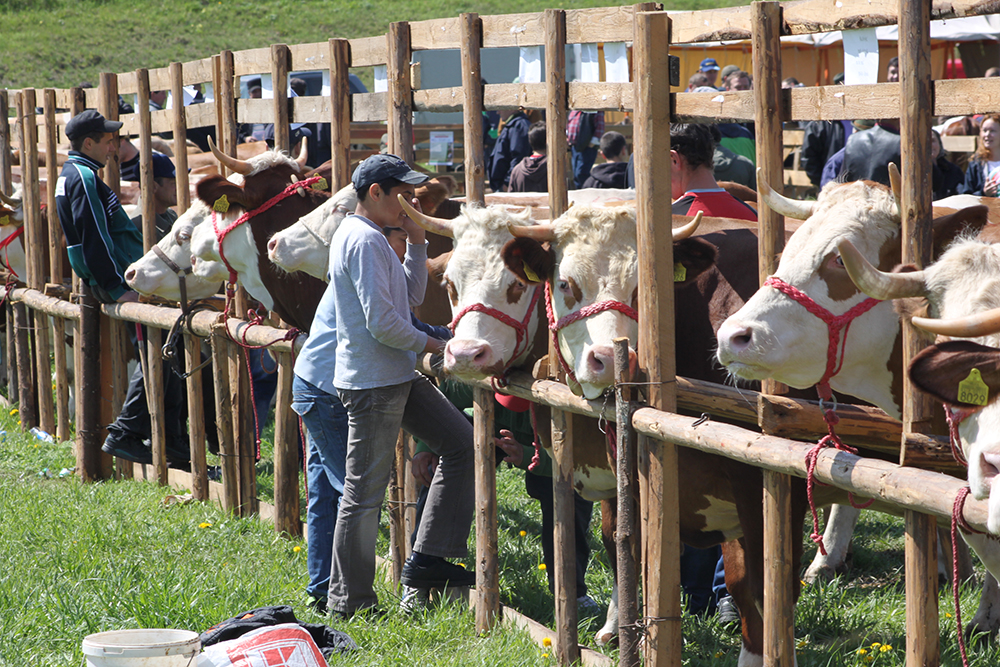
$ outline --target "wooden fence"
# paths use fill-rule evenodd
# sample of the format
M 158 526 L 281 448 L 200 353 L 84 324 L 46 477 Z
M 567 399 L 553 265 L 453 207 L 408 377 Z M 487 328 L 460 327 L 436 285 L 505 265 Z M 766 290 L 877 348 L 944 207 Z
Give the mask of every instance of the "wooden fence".
M 9 193 L 12 184 L 10 106 L 15 105 L 29 268 L 22 287 L 7 289 L 9 392 L 20 403 L 23 429 L 37 425 L 65 440 L 70 435 L 64 334 L 73 333 L 76 380 L 76 453 L 82 478 L 92 481 L 112 475 L 112 460 L 100 452 L 104 428 L 120 410 L 125 393 L 126 321 L 148 326 L 148 383 L 155 388 L 162 377 L 161 332 L 177 320 L 179 309 L 150 304 L 99 306 L 79 280 L 62 273 L 52 187 L 43 203 L 39 183 L 39 144 L 51 166 L 66 117 L 95 106 L 108 118 L 118 118 L 117 94 L 137 94 L 137 113 L 122 117 L 124 133 L 139 137 L 143 190 L 152 183 L 151 140 L 153 133 L 174 132 L 179 210 L 189 207 L 185 139 L 187 128 L 213 126 L 222 150 L 233 155 L 238 123 L 274 122 L 276 148 L 288 150 L 288 122 L 330 122 L 334 189 L 348 183 L 352 144 L 372 141 L 351 123 L 385 123 L 389 150 L 412 162 L 415 156 L 412 111 L 464 111 L 462 139 L 466 196 L 480 202 L 486 193 L 481 111 L 519 106 L 547 111 L 550 183 L 566 182 L 568 163 L 565 129 L 569 109 L 632 111 L 640 259 L 641 366 L 651 383 L 646 406 L 631 416 L 639 438 L 643 527 L 645 616 L 659 620 L 646 628 L 646 664 L 681 665 L 676 446 L 689 446 L 747 461 L 765 469 L 766 562 L 765 664 L 793 665 L 791 514 L 787 509 L 790 475 L 803 476 L 805 445 L 778 436 L 822 433 L 817 406 L 777 395 L 768 382 L 750 410 L 722 388 L 674 378 L 673 263 L 669 239 L 669 121 L 755 121 L 758 166 L 771 184 L 782 183 L 783 121 L 902 118 L 905 261 L 928 262 L 930 192 L 918 187 L 928 179 L 930 116 L 993 112 L 1000 110 L 1000 79 L 932 81 L 927 58 L 930 19 L 976 14 L 983 5 L 969 0 L 950 2 L 867 0 L 803 0 L 673 14 L 650 4 L 500 16 L 467 15 L 391 26 L 387 35 L 231 52 L 159 69 L 101 75 L 98 89 L 0 91 L 0 188 Z M 300 532 L 297 443 L 290 407 L 292 342 L 273 345 L 279 364 L 275 450 L 275 504 L 266 510 L 257 502 L 247 375 L 240 348 L 228 333 L 243 331 L 258 345 L 285 337 L 284 330 L 201 313 L 184 336 L 187 369 L 199 364 L 202 337 L 211 344 L 224 484 L 207 482 L 199 371 L 187 379 L 192 473 L 167 469 L 161 394 L 152 390 L 154 466 L 119 466 L 118 474 L 189 484 L 197 498 L 215 497 L 235 513 L 272 515 L 277 531 Z M 908 665 L 938 665 L 938 623 L 936 601 L 935 516 L 948 516 L 960 480 L 911 467 L 915 464 L 946 468 L 947 443 L 927 435 L 925 404 L 908 386 L 903 427 L 873 409 L 844 410 L 843 432 L 868 444 L 887 442 L 904 466 L 830 453 L 820 454 L 817 476 L 822 481 L 902 507 L 906 513 Z M 780 36 L 883 25 L 900 23 L 901 83 L 781 89 Z M 477 513 L 477 629 L 485 632 L 498 620 L 496 512 L 490 384 L 476 387 Z M 748 38 L 752 39 L 755 91 L 669 95 L 670 45 Z M 507 392 L 552 405 L 558 545 L 572 544 L 572 439 L 569 412 L 615 420 L 614 410 L 575 397 L 558 381 L 515 377 Z M 634 83 L 565 82 L 566 43 L 631 42 Z M 545 45 L 546 82 L 481 85 L 480 62 L 484 48 Z M 556 583 L 557 655 L 564 665 L 578 659 L 571 550 L 557 546 Z M 409 69 L 413 51 L 456 48 L 462 55 L 463 86 L 439 89 L 414 88 Z M 783 237 L 783 218 L 760 208 L 760 275 L 773 272 Z M 214 102 L 149 112 L 150 90 L 169 90 L 180 101 L 184 85 L 212 82 Z M 325 69 L 331 77 L 329 96 L 286 99 L 288 71 Z M 349 69 L 377 66 L 387 70 L 388 90 L 348 96 Z M 758 423 L 762 433 L 717 424 L 693 430 L 691 419 L 673 414 L 680 407 Z M 275 99 L 238 99 L 237 76 L 270 73 Z M 406 554 L 398 503 L 392 503 L 397 559 Z M 976 528 L 985 526 L 985 503 L 969 502 L 965 516 Z M 567 209 L 567 191 L 555 187 L 549 197 L 553 217 Z M 143 204 L 145 247 L 154 242 L 152 201 Z M 120 186 L 118 159 L 110 160 L 102 175 L 113 189 Z M 401 468 L 389 493 L 401 502 L 405 479 Z M 56 400 L 50 400 L 48 376 L 55 356 Z M 234 313 L 245 313 L 246 296 L 240 291 Z M 907 334 L 907 360 L 916 352 L 914 339 Z

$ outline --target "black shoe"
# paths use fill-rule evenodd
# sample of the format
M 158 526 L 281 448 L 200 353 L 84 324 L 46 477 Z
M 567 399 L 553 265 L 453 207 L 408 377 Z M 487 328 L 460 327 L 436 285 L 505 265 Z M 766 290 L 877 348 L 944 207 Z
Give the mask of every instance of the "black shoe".
M 326 596 L 321 597 L 317 597 L 307 594 L 307 605 L 316 613 L 320 615 L 326 615 L 328 612 L 328 604 Z
M 474 586 L 476 582 L 475 573 L 441 558 L 436 558 L 432 564 L 420 566 L 414 564 L 412 556 L 404 564 L 401 575 L 401 582 L 409 587 L 423 589 L 449 587 L 465 587 Z
M 151 450 L 143 445 L 141 440 L 133 436 L 125 434 L 121 436 L 109 435 L 102 447 L 102 451 L 118 458 L 141 464 L 152 464 L 152 458 Z
M 720 624 L 726 625 L 730 625 L 741 622 L 738 608 L 733 598 L 727 595 L 718 602 L 717 611 L 717 618 Z

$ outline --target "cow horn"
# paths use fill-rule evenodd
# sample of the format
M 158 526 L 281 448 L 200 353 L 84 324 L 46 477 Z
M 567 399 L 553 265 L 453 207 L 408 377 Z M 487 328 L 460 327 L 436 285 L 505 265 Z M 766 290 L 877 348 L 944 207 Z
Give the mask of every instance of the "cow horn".
M 308 159 L 308 153 L 307 142 L 305 137 L 303 137 L 300 143 L 300 148 L 299 155 L 295 159 L 301 170 L 307 166 L 306 163 Z
M 531 238 L 539 242 L 550 242 L 555 240 L 555 234 L 554 227 L 550 224 L 541 224 L 531 225 L 525 226 L 508 224 L 508 229 L 515 238 Z
M 926 295 L 923 271 L 904 273 L 889 273 L 878 270 L 861 254 L 849 240 L 843 240 L 838 243 L 838 249 L 845 267 L 851 279 L 860 290 L 869 296 L 881 300 L 887 300 Z
M 254 167 L 249 162 L 227 155 L 219 150 L 209 135 L 208 140 L 211 151 L 220 163 L 232 171 L 241 174 L 245 176 L 250 174 Z
M 673 237 L 673 241 L 677 242 L 688 238 L 694 234 L 700 224 L 703 213 L 702 211 L 698 211 L 691 222 L 679 228 L 672 229 Z
M 888 170 L 891 189 L 897 210 L 896 213 L 901 216 L 902 211 L 901 198 L 901 178 L 899 170 L 895 163 L 890 162 L 888 165 Z
M 815 209 L 815 202 L 800 201 L 788 198 L 774 191 L 765 180 L 762 169 L 758 168 L 757 175 L 758 190 L 761 197 L 771 209 L 787 217 L 802 220 L 808 219 L 813 213 Z
M 454 238 L 454 234 L 450 220 L 430 216 L 418 211 L 400 194 L 397 194 L 398 199 L 403 208 L 411 219 L 427 231 L 447 237 Z
M 21 201 L 15 199 L 6 195 L 0 190 L 0 200 L 6 205 L 12 208 L 16 208 L 21 205 Z
M 913 317 L 911 321 L 915 327 L 936 335 L 964 338 L 969 338 L 990 335 L 1000 332 L 1000 308 L 998 308 L 964 317 L 946 320 L 920 317 Z

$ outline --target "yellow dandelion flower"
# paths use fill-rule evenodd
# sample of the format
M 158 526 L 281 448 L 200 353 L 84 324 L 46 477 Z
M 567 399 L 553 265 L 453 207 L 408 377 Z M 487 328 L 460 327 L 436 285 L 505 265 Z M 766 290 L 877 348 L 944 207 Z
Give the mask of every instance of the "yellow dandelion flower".
M 527 533 L 525 530 L 521 530 L 519 534 L 521 538 L 522 537 L 524 537 L 528 534 Z
M 867 655 L 868 651 L 864 648 L 859 648 L 856 652 L 857 654 L 862 656 Z
M 877 642 L 875 642 L 871 644 L 871 648 L 874 649 L 878 649 L 881 645 L 881 643 Z
M 12 417 L 17 415 L 18 413 L 19 415 L 19 410 L 16 408 L 12 408 L 9 413 Z
M 293 547 L 293 551 L 294 553 L 298 553 L 302 550 L 301 546 L 296 545 L 296 546 Z
M 724 652 L 720 651 L 719 651 L 717 652 L 716 652 L 714 657 L 718 659 L 718 658 L 722 658 L 724 656 Z
M 544 658 L 549 658 L 549 654 L 547 653 L 543 653 L 541 657 Z
M 864 657 L 864 659 L 866 663 L 870 663 L 874 660 L 874 656 L 869 655 Z
M 890 645 L 882 645 L 879 650 L 883 653 L 887 652 L 892 650 L 892 646 Z
M 946 618 L 952 618 L 952 616 L 951 614 L 946 612 L 945 614 Z
M 208 522 L 201 522 L 198 527 L 202 529 L 208 528 L 212 526 L 212 524 Z
M 551 638 L 547 637 L 544 637 L 542 641 L 542 645 L 547 648 L 551 646 L 552 642 Z
M 538 565 L 538 569 L 541 571 L 545 571 L 547 568 L 545 563 L 542 563 Z

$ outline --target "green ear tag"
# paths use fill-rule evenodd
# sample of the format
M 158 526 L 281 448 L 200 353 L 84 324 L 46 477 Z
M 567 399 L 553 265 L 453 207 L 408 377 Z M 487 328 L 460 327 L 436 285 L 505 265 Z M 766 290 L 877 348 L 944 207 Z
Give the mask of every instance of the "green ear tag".
M 0 217 L 0 226 L 6 226 L 10 224 L 9 220 L 9 216 L 5 215 L 6 216 Z
M 680 263 L 676 263 L 674 266 L 674 282 L 684 282 L 686 279 L 686 267 Z
M 311 187 L 316 190 L 324 191 L 328 189 L 328 184 L 325 178 L 321 177 L 319 181 L 315 182 Z
M 214 210 L 221 213 L 226 213 L 230 205 L 226 194 L 221 196 L 214 202 L 213 207 Z
M 526 262 L 523 262 L 523 268 L 525 275 L 529 281 L 537 283 L 541 281 L 535 272 L 530 268 Z
M 963 403 L 982 406 L 987 405 L 988 399 L 988 387 L 982 379 L 979 369 L 973 368 L 966 379 L 962 380 L 959 384 L 958 389 L 958 400 Z

